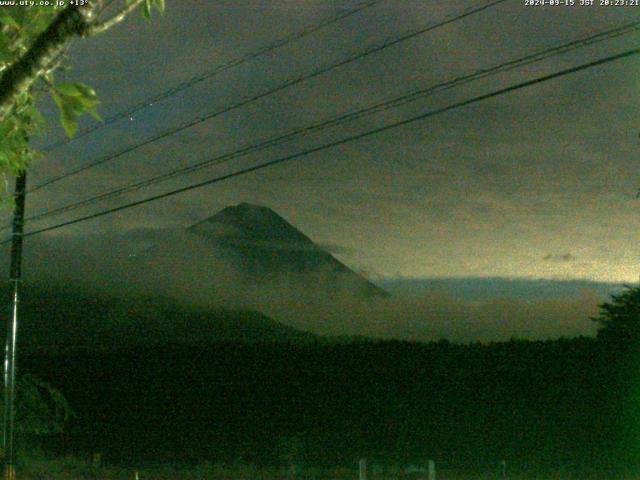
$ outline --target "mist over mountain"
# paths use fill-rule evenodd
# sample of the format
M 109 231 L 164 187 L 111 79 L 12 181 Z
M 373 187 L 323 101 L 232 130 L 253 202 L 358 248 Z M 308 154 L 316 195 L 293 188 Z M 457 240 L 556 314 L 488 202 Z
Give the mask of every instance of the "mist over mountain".
M 64 352 L 84 350 L 97 351 L 111 351 L 123 348 L 144 347 L 167 344 L 182 345 L 204 345 L 217 342 L 268 343 L 292 342 L 296 343 L 314 340 L 314 335 L 294 329 L 253 310 L 237 310 L 221 308 L 202 308 L 180 304 L 165 298 L 134 295 L 114 295 L 100 294 L 76 287 L 59 285 L 36 285 L 27 283 L 22 290 L 20 306 L 20 349 L 26 352 Z M 6 288 L 3 292 L 3 303 L 9 304 L 9 293 Z
M 273 211 L 265 207 L 242 204 L 226 208 L 209 218 L 183 230 L 138 231 L 118 238 L 103 238 L 92 244 L 68 239 L 52 244 L 28 245 L 25 281 L 21 305 L 23 348 L 53 351 L 72 349 L 110 350 L 115 348 L 168 343 L 203 343 L 225 341 L 260 342 L 304 342 L 314 338 L 313 334 L 285 324 L 262 312 L 276 306 L 290 306 L 292 298 L 302 299 L 301 305 L 310 305 L 303 293 L 308 292 L 323 305 L 350 296 L 366 299 L 387 294 L 337 260 Z M 110 254 L 109 261 L 96 265 L 91 258 L 95 251 Z
M 596 294 L 604 301 L 609 299 L 610 295 L 624 289 L 625 284 L 619 283 L 598 282 L 578 279 L 567 279 L 561 280 L 487 277 L 485 278 L 441 278 L 387 279 L 381 282 L 381 286 L 393 295 L 419 295 L 429 292 L 439 291 L 446 292 L 456 298 L 474 302 L 485 301 L 490 298 L 519 299 L 531 302 L 568 299 L 578 297 L 586 292 L 591 292 Z
M 293 282 L 298 281 L 295 277 L 302 276 L 313 279 L 315 289 L 329 296 L 347 289 L 350 295 L 368 297 L 387 295 L 384 291 L 340 262 L 275 212 L 267 207 L 242 203 L 236 206 L 227 207 L 215 215 L 188 228 L 187 231 L 211 243 L 220 255 L 229 260 L 246 281 L 258 284 L 290 278 Z
M 479 278 L 387 279 L 378 287 L 345 265 L 271 209 L 246 203 L 226 208 L 188 228 L 144 229 L 80 236 L 69 235 L 29 237 L 25 243 L 24 270 L 26 283 L 37 286 L 63 285 L 80 289 L 90 297 L 157 299 L 158 303 L 209 311 L 252 311 L 301 331 L 330 336 L 362 336 L 427 341 L 445 338 L 454 341 L 480 341 L 507 340 L 512 337 L 533 339 L 595 334 L 596 325 L 589 318 L 596 313 L 598 304 L 621 285 L 574 280 L 568 281 L 524 279 Z
M 343 298 L 366 299 L 388 297 L 387 293 L 339 261 L 276 213 L 268 208 L 245 203 L 226 208 L 214 215 L 185 229 L 180 229 L 139 232 L 123 241 L 131 245 L 129 253 L 106 268 L 112 269 L 120 262 L 122 275 L 108 275 L 100 282 L 116 290 L 126 284 L 126 290 L 140 290 L 149 295 L 157 293 L 177 300 L 205 306 L 218 305 L 261 310 L 265 305 L 271 307 L 304 298 L 306 302 L 334 303 Z

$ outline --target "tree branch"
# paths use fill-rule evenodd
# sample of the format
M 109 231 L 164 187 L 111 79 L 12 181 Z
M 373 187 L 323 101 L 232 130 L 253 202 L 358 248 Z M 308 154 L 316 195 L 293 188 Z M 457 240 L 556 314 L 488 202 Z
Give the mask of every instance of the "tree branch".
M 84 37 L 104 32 L 125 19 L 127 15 L 140 6 L 144 0 L 135 0 L 110 19 L 104 22 L 97 22 L 97 2 L 89 2 L 82 6 L 70 5 L 58 14 L 46 30 L 39 35 L 31 47 L 14 63 L 3 71 L 0 80 L 0 122 L 4 121 L 12 112 L 21 95 L 29 91 L 33 84 L 49 70 L 75 36 L 80 36 Z
M 91 7 L 69 6 L 59 13 L 47 29 L 38 36 L 32 46 L 18 60 L 5 70 L 0 80 L 0 122 L 4 121 L 12 111 L 19 97 L 28 90 L 47 68 L 64 50 L 66 46 L 75 35 L 83 35 L 85 30 L 89 27 L 93 14 Z
M 103 22 L 97 22 L 91 25 L 86 31 L 86 35 L 93 35 L 105 32 L 114 26 L 121 22 L 131 13 L 142 4 L 146 0 L 135 0 L 130 4 L 122 9 L 119 13 L 115 15 L 108 20 Z

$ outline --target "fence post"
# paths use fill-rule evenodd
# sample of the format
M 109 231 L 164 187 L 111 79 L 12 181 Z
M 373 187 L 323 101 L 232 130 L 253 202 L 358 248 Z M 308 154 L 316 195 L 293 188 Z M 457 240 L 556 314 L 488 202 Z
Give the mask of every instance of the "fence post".
M 436 480 L 436 473 L 435 464 L 434 460 L 429 460 L 428 463 L 428 480 Z
M 97 479 L 99 476 L 101 464 L 101 453 L 97 452 L 92 453 L 91 464 L 94 478 Z
M 364 459 L 360 459 L 359 464 L 359 480 L 367 480 L 367 460 L 363 458 Z

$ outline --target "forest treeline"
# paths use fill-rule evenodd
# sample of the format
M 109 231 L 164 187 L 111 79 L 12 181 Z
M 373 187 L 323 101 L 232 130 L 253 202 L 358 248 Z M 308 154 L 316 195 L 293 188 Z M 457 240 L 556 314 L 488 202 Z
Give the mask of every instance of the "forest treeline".
M 33 353 L 21 359 L 21 371 L 33 373 L 61 390 L 77 414 L 64 434 L 50 436 L 45 443 L 52 454 L 100 452 L 105 461 L 124 465 L 187 464 L 205 461 L 270 466 L 292 463 L 313 466 L 352 466 L 361 456 L 383 465 L 423 464 L 429 459 L 463 470 L 483 470 L 505 460 L 511 468 L 526 471 L 624 471 L 637 468 L 640 448 L 640 358 L 637 326 L 616 315 L 639 315 L 633 304 L 640 293 L 633 291 L 626 310 L 602 311 L 599 338 L 585 337 L 547 341 L 513 340 L 499 343 L 458 345 L 443 341 L 425 344 L 400 341 L 357 340 L 337 343 L 322 341 L 266 343 L 220 342 L 196 345 L 165 344 L 97 353 L 89 351 L 61 354 Z

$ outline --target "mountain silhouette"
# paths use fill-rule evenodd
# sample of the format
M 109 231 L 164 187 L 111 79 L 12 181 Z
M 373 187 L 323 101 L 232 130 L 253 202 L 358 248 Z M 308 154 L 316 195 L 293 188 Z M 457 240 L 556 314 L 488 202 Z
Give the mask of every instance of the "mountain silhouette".
M 331 317 L 327 312 L 339 310 L 351 299 L 366 300 L 375 296 L 387 296 L 385 292 L 343 264 L 271 209 L 248 204 L 226 207 L 209 218 L 187 228 L 155 230 L 137 230 L 86 242 L 47 244 L 28 255 L 30 277 L 25 279 L 21 305 L 21 346 L 26 349 L 60 351 L 69 349 L 110 350 L 124 346 L 171 343 L 190 344 L 223 341 L 261 342 L 284 342 L 317 341 L 317 337 L 306 330 L 322 335 L 332 335 L 334 327 L 343 318 L 338 312 Z M 32 266 L 45 262 L 57 275 L 33 275 L 38 272 Z M 109 252 L 108 260 L 98 263 L 92 260 L 96 250 Z M 1 290 L 8 305 L 8 291 Z
M 214 342 L 270 343 L 295 343 L 311 341 L 316 336 L 285 325 L 257 311 L 219 308 L 204 308 L 180 304 L 170 299 L 157 296 L 149 297 L 137 295 L 111 295 L 67 285 L 42 285 L 27 283 L 22 289 L 20 307 L 20 350 L 31 351 L 61 352 L 82 350 L 97 351 L 109 351 L 125 348 L 168 344 L 183 345 L 205 345 Z M 1 291 L 5 304 L 9 303 L 10 291 L 7 287 Z
M 330 294 L 340 291 L 349 291 L 356 296 L 387 296 L 386 292 L 346 266 L 271 209 L 263 206 L 243 203 L 225 208 L 213 216 L 187 228 L 188 232 L 210 243 L 220 257 L 225 258 L 248 280 L 255 283 L 265 283 L 290 278 L 297 283 L 312 284 L 314 289 Z

